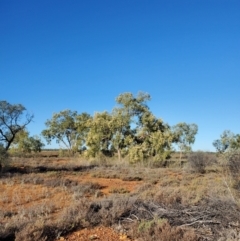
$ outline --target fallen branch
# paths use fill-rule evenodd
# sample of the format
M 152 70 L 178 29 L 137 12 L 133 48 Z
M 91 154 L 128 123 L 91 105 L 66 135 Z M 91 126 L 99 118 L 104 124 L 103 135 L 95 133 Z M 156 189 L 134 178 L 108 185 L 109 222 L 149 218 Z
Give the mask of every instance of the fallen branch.
M 206 223 L 219 224 L 221 223 L 216 221 L 210 220 L 204 220 L 206 221 L 202 220 L 198 220 L 200 221 L 195 221 L 191 223 L 187 224 L 180 225 L 179 227 L 188 226 L 190 226 L 196 223 L 201 223 L 199 224 Z

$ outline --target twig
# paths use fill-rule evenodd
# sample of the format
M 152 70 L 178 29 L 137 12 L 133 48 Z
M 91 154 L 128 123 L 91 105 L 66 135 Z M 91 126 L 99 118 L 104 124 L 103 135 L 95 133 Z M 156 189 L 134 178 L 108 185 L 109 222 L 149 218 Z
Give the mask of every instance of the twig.
M 195 221 L 191 223 L 187 224 L 180 225 L 179 227 L 188 226 L 190 226 L 196 223 L 202 223 L 200 224 L 204 223 L 208 223 L 219 224 L 221 223 L 216 221 L 211 220 L 207 220 L 203 221 L 204 220 L 201 221 L 200 219 L 199 221 Z
M 130 215 L 134 216 L 138 221 L 139 219 L 136 215 L 132 214 Z

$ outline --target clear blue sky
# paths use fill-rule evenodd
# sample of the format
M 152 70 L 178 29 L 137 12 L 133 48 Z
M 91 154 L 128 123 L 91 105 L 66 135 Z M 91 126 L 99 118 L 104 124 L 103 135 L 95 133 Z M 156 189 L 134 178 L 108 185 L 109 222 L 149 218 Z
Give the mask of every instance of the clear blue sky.
M 115 105 L 115 97 L 122 92 L 131 92 L 135 94 L 139 91 L 148 92 L 152 98 L 149 105 L 153 113 L 171 125 L 181 122 L 195 123 L 200 127 L 193 150 L 213 150 L 212 143 L 224 130 L 228 129 L 240 134 L 240 0 L 234 0 L 143 0 L 51 0 L 0 0 L 0 100 L 6 100 L 12 104 L 21 103 L 36 116 L 28 128 L 31 134 L 40 134 L 45 127 L 44 123 L 53 113 L 66 109 L 76 110 L 80 113 L 84 111 L 92 114 L 96 111 L 110 111 Z

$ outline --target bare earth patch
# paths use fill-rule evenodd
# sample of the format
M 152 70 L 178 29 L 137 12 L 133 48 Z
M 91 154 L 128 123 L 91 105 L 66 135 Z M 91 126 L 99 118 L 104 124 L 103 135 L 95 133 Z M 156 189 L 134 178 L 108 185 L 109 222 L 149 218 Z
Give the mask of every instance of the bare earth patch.
M 68 235 L 65 237 L 61 237 L 58 239 L 56 240 L 65 241 L 87 241 L 91 240 L 104 241 L 130 241 L 130 239 L 128 239 L 127 235 L 118 233 L 111 228 L 110 227 L 106 227 L 100 226 L 101 227 L 97 227 L 89 229 L 86 228 L 72 233 Z

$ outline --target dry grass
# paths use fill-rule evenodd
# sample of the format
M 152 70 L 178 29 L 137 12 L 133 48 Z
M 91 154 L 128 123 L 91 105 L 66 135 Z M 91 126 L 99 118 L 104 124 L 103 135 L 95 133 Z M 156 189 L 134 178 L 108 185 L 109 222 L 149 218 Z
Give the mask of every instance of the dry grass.
M 238 240 L 240 229 L 239 221 L 240 213 L 239 204 L 240 196 L 239 189 L 234 186 L 226 185 L 226 178 L 220 168 L 206 167 L 205 173 L 193 173 L 184 168 L 177 167 L 173 168 L 152 168 L 141 165 L 132 166 L 128 164 L 107 160 L 108 163 L 103 166 L 97 162 L 91 164 L 77 157 L 71 159 L 45 156 L 23 157 L 13 158 L 10 166 L 5 169 L 0 178 L 0 239 L 28 241 L 29 240 L 54 240 L 67 233 L 80 228 L 102 225 L 114 227 L 119 231 L 124 230 L 130 238 L 141 240 L 214 240 Z M 234 201 L 231 195 L 234 194 Z

